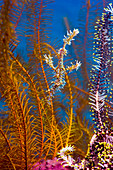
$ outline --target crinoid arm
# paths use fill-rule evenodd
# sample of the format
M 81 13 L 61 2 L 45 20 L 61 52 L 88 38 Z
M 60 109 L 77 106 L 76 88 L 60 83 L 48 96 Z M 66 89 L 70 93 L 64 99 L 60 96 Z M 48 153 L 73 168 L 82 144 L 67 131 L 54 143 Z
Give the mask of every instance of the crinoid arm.
M 94 133 L 91 139 L 89 144 L 87 153 L 84 159 L 78 164 L 74 163 L 70 165 L 69 161 L 67 161 L 67 164 L 75 169 L 109 169 L 109 170 L 113 169 L 113 129 L 110 124 L 108 120 L 110 113 L 112 116 L 112 114 L 106 104 L 108 100 L 109 96 L 113 94 L 111 93 L 109 94 L 110 75 L 111 73 L 109 72 L 112 61 L 112 55 L 113 49 L 112 51 L 113 37 L 112 33 L 113 27 L 113 8 L 111 3 L 104 9 L 105 13 L 102 14 L 102 18 L 101 19 L 97 21 L 95 28 L 96 33 L 94 39 L 95 39 L 94 46 L 94 52 L 93 54 L 94 64 L 92 68 L 91 73 L 89 88 L 89 92 L 90 94 L 89 99 L 89 103 L 91 107 L 92 115 L 94 123 L 95 121 L 96 127 Z M 110 97 L 112 100 L 112 96 Z M 112 102 L 109 103 L 112 104 Z

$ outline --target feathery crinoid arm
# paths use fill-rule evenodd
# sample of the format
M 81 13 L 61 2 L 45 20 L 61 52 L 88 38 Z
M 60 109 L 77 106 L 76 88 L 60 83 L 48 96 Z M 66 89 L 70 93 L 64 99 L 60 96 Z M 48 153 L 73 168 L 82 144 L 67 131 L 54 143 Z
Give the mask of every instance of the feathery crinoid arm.
M 63 165 L 66 166 L 74 167 L 74 169 L 113 169 L 113 138 L 112 133 L 113 135 L 112 129 L 109 125 L 107 119 L 109 115 L 109 109 L 106 107 L 107 97 L 109 97 L 109 77 L 110 73 L 109 73 L 111 62 L 112 48 L 111 44 L 113 43 L 112 33 L 113 21 L 113 11 L 112 4 L 108 4 L 110 5 L 105 9 L 105 14 L 104 12 L 101 19 L 97 21 L 97 25 L 95 27 L 95 31 L 96 29 L 97 33 L 95 33 L 95 37 L 94 48 L 95 52 L 93 53 L 94 57 L 94 62 L 97 64 L 94 64 L 91 73 L 91 81 L 89 89 L 90 91 L 90 101 L 91 109 L 93 113 L 92 115 L 96 124 L 97 129 L 94 132 L 94 134 L 91 139 L 89 144 L 87 153 L 85 157 L 79 164 L 75 163 L 73 159 L 72 160 L 69 154 L 67 158 L 64 151 L 67 149 L 72 151 L 73 149 L 72 147 L 68 148 L 69 147 L 62 149 L 59 153 L 60 157 L 64 159 Z
M 100 127 L 102 128 L 106 126 L 106 129 L 108 126 L 106 120 L 105 120 L 108 116 L 107 108 L 106 107 L 105 102 L 107 98 L 109 87 L 109 74 L 110 76 L 109 70 L 111 63 L 111 57 L 112 49 L 111 45 L 113 41 L 113 39 L 111 33 L 113 32 L 111 32 L 113 24 L 113 9 L 111 4 L 109 4 L 108 8 L 105 8 L 105 13 L 103 13 L 101 20 L 99 20 L 97 21 L 97 25 L 95 26 L 95 30 L 97 31 L 94 38 L 95 40 L 94 44 L 94 48 L 95 52 L 93 54 L 95 65 L 93 65 L 91 73 L 91 77 L 90 91 L 90 103 L 93 114 L 91 115 L 95 118 L 93 119 L 96 123 L 97 126 L 98 124 L 100 129 Z
M 110 74 L 111 74 L 109 70 L 110 70 L 112 52 L 112 48 L 111 44 L 113 43 L 112 33 L 113 21 L 113 9 L 112 4 L 108 4 L 110 5 L 105 9 L 105 13 L 103 13 L 101 20 L 97 20 L 97 26 L 95 26 L 95 31 L 96 29 L 97 33 L 95 33 L 95 41 L 94 48 L 95 52 L 93 53 L 94 57 L 94 62 L 97 62 L 96 63 L 93 67 L 91 73 L 90 96 L 90 101 L 91 109 L 93 113 L 92 116 L 94 117 L 93 121 L 94 120 L 97 128 L 90 142 L 88 151 L 86 157 L 85 156 L 86 162 L 86 166 L 89 168 L 93 168 L 95 167 L 100 169 L 104 168 L 108 169 L 112 169 L 113 168 L 112 164 L 113 146 L 113 142 L 112 129 L 110 126 L 109 121 L 108 123 L 109 110 L 106 105 L 107 98 L 109 97 L 109 88 L 110 80 L 109 82 Z

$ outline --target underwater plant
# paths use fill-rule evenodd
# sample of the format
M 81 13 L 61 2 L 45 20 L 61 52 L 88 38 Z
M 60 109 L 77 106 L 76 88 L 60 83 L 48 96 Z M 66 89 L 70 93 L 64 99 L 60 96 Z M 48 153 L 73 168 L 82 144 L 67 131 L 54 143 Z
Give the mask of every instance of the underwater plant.
M 94 129 L 94 134 L 91 139 L 90 142 L 87 153 L 84 159 L 79 163 L 74 163 L 73 157 L 72 159 L 70 155 L 65 156 L 65 152 L 68 151 L 73 151 L 73 147 L 70 147 L 64 148 L 58 153 L 60 157 L 58 159 L 63 159 L 64 161 L 62 162 L 64 166 L 67 166 L 74 167 L 74 169 L 105 169 L 109 170 L 113 169 L 113 128 L 108 120 L 108 117 L 109 113 L 112 117 L 113 115 L 110 111 L 110 107 L 106 106 L 106 102 L 108 102 L 107 97 L 109 97 L 109 82 L 110 72 L 109 74 L 111 63 L 112 63 L 111 56 L 112 52 L 113 52 L 112 48 L 113 40 L 112 34 L 113 24 L 113 8 L 111 3 L 104 9 L 105 11 L 103 14 L 101 19 L 97 21 L 97 25 L 95 27 L 96 32 L 95 35 L 94 51 L 93 56 L 94 60 L 94 64 L 91 71 L 91 75 L 89 87 L 90 96 L 89 98 L 92 112 L 92 117 L 94 117 L 93 121 L 95 121 L 96 127 L 95 131 Z

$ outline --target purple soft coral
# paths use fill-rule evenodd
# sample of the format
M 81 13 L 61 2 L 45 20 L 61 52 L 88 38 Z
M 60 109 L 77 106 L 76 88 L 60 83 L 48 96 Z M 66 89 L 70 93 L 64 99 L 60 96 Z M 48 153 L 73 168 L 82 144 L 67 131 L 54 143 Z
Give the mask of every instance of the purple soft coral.
M 61 166 L 62 161 L 58 161 L 56 157 L 54 159 L 50 160 L 41 160 L 41 161 L 36 163 L 32 168 L 32 170 L 52 170 L 50 169 L 59 170 L 57 169 L 62 170 L 68 170 L 71 168 L 69 167 L 70 168 L 65 167 L 64 168 L 62 164 Z

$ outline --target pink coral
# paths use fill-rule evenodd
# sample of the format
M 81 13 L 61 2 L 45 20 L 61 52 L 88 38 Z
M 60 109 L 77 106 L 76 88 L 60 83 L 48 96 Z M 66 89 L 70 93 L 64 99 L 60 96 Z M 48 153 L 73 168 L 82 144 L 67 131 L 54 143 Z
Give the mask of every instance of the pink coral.
M 61 165 L 62 161 L 58 161 L 56 157 L 54 159 L 50 160 L 41 160 L 41 161 L 36 163 L 32 168 L 32 170 L 52 170 L 50 169 L 59 170 L 69 170 L 70 168 L 71 167 L 67 168 L 69 167 L 63 167 L 63 165 Z

